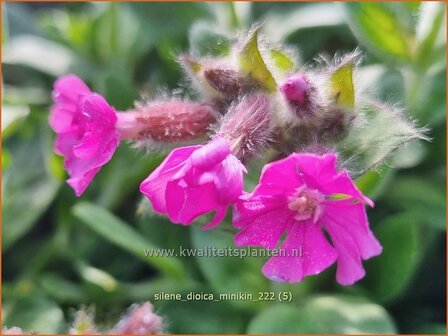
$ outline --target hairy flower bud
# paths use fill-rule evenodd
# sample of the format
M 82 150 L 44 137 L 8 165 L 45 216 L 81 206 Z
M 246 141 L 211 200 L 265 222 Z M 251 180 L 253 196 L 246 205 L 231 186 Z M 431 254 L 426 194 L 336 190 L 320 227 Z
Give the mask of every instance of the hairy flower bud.
M 76 335 L 89 335 L 98 334 L 98 332 L 94 322 L 94 309 L 81 309 L 78 311 L 76 311 L 74 320 L 70 328 L 69 333 Z
M 227 114 L 222 121 L 218 134 L 227 140 L 232 144 L 232 151 L 240 160 L 244 161 L 258 153 L 271 142 L 272 138 L 273 121 L 272 114 L 273 104 L 270 97 L 266 94 L 258 93 L 242 97 L 239 102 L 231 106 Z
M 231 69 L 217 68 L 210 67 L 203 70 L 203 75 L 208 84 L 214 88 L 217 91 L 223 94 L 226 98 L 230 99 L 235 98 L 242 93 L 250 90 L 255 85 L 252 85 L 236 71 Z
M 216 121 L 217 114 L 212 107 L 205 104 L 185 101 L 170 101 L 162 102 L 152 102 L 146 105 L 139 106 L 137 109 L 130 111 L 117 113 L 117 129 L 121 139 L 124 139 L 154 143 L 174 143 L 182 141 L 188 141 L 197 139 L 203 136 L 208 132 L 210 125 Z
M 308 75 L 300 74 L 288 77 L 280 86 L 280 90 L 286 99 L 288 106 L 291 111 L 296 122 L 302 124 L 311 122 L 316 119 L 323 105 L 322 98 L 316 84 L 312 82 Z
M 304 104 L 308 94 L 309 85 L 304 75 L 295 75 L 288 78 L 280 87 L 281 92 L 290 100 L 298 103 L 299 104 Z
M 161 332 L 163 323 L 162 318 L 154 313 L 152 304 L 148 302 L 143 303 L 143 304 L 131 307 L 127 313 L 117 324 L 112 332 L 114 334 L 157 334 Z
M 24 334 L 21 328 L 17 327 L 12 327 L 10 328 L 4 328 L 1 330 L 1 334 L 4 335 L 22 335 Z

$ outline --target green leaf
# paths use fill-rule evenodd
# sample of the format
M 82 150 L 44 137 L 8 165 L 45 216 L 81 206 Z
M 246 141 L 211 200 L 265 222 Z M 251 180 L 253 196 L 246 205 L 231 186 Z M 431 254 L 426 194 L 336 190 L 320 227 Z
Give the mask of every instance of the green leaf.
M 44 38 L 30 35 L 21 35 L 8 41 L 4 47 L 4 53 L 2 61 L 7 64 L 14 64 L 26 66 L 52 76 L 60 76 L 67 73 L 71 68 L 75 66 L 76 58 L 72 51 L 64 46 L 53 42 Z
M 210 10 L 206 3 L 178 3 L 174 6 L 170 3 L 159 2 L 150 5 L 143 3 L 128 3 L 129 7 L 134 11 L 144 25 L 143 28 L 146 33 L 147 38 L 151 39 L 156 43 L 165 40 L 178 40 L 183 39 L 190 26 L 198 19 L 214 19 Z
M 388 217 L 378 225 L 378 229 L 374 231 L 376 236 L 383 246 L 383 253 L 379 256 L 366 263 L 366 271 L 367 275 L 363 283 L 372 293 L 375 298 L 380 301 L 390 301 L 402 293 L 406 288 L 413 275 L 420 260 L 421 254 L 421 246 L 416 218 L 412 214 L 407 213 Z
M 370 171 L 359 177 L 355 181 L 357 186 L 361 191 L 365 195 L 370 198 L 374 200 L 378 198 L 385 190 L 391 181 L 394 174 L 394 170 L 385 165 L 381 165 L 377 170 Z
M 36 295 L 15 300 L 3 316 L 2 325 L 10 327 L 16 326 L 21 328 L 26 333 L 30 333 L 34 332 L 40 334 L 56 334 L 61 332 L 64 325 L 64 318 L 62 310 L 52 301 L 41 295 Z
M 405 62 L 410 60 L 412 56 L 411 45 L 412 41 L 412 37 L 400 23 L 397 17 L 398 14 L 393 12 L 388 6 L 380 2 L 364 2 L 360 3 L 345 3 L 344 5 L 349 18 L 351 22 L 351 27 L 361 42 L 371 49 L 375 53 L 387 59 L 391 59 L 396 61 Z
M 382 163 L 392 155 L 398 149 L 414 140 L 421 139 L 427 139 L 421 130 L 415 127 L 413 123 L 405 119 L 400 112 L 388 106 L 375 103 L 371 103 L 364 108 L 363 114 L 358 117 L 348 135 L 337 146 L 339 150 L 346 159 L 346 163 L 353 172 L 353 176 L 359 176 Z
M 291 304 L 275 304 L 262 311 L 251 320 L 245 333 L 250 334 L 315 334 L 320 332 L 321 328 L 319 328 L 320 321 L 318 316 L 312 316 L 304 311 L 304 309 L 295 306 Z
M 244 330 L 244 315 L 240 312 L 234 309 L 225 302 L 202 300 L 197 300 L 187 299 L 187 295 L 191 293 L 202 294 L 200 293 L 213 294 L 216 298 L 220 297 L 209 288 L 197 287 L 189 291 L 176 291 L 172 292 L 182 294 L 183 300 L 162 301 L 157 308 L 158 302 L 155 302 L 157 309 L 164 318 L 169 333 L 174 334 L 241 334 Z
M 102 93 L 110 104 L 115 108 L 122 111 L 132 108 L 136 99 L 138 98 L 137 92 L 129 75 L 124 69 L 115 69 L 105 72 L 103 72 L 96 80 L 94 88 L 97 91 Z
M 218 293 L 230 293 L 245 292 L 253 294 L 254 297 L 258 297 L 258 292 L 264 291 L 268 290 L 268 281 L 262 276 L 261 271 L 262 265 L 264 261 L 263 258 L 251 257 L 242 258 L 229 256 L 225 257 L 198 257 L 197 261 L 204 276 L 208 281 L 213 289 Z M 233 245 L 233 234 L 220 230 L 203 231 L 195 226 L 192 230 L 192 240 L 194 248 L 206 251 L 208 247 L 212 247 L 223 250 Z M 255 308 L 264 302 L 242 301 L 232 301 L 229 303 L 239 306 L 250 308 Z
M 136 150 L 123 143 L 115 153 L 113 158 L 102 170 L 93 183 L 99 186 L 98 193 L 95 198 L 95 203 L 110 210 L 114 209 L 118 206 L 128 197 L 137 191 L 139 183 L 154 169 L 159 165 L 163 158 L 163 154 L 159 152 L 153 152 L 143 156 L 141 152 Z
M 438 183 L 426 178 L 419 176 L 398 177 L 389 187 L 384 197 L 388 201 L 394 206 L 413 214 L 414 218 L 418 219 L 427 224 L 440 230 L 446 230 L 446 200 L 444 187 Z
M 392 320 L 385 310 L 380 306 L 370 302 L 363 298 L 345 295 L 327 295 L 321 296 L 313 297 L 301 303 L 298 307 L 291 304 L 277 304 L 269 307 L 257 315 L 249 324 L 247 334 L 271 334 L 275 333 L 306 334 L 368 334 L 372 333 L 383 334 L 395 333 L 396 331 Z
M 416 35 L 417 39 L 417 48 L 416 63 L 423 69 L 428 68 L 436 59 L 434 50 L 438 47 L 445 47 L 445 55 L 446 53 L 446 36 L 444 36 L 446 23 L 444 25 L 444 21 L 446 17 L 446 3 L 430 2 L 424 2 L 421 6 L 421 10 L 420 12 Z
M 182 277 L 183 273 L 183 266 L 178 259 L 159 256 L 145 257 L 145 249 L 157 249 L 157 246 L 155 246 L 132 228 L 129 224 L 125 223 L 103 208 L 90 203 L 82 202 L 74 206 L 73 213 L 85 224 L 101 236 L 111 242 L 173 277 Z
M 296 6 L 292 10 L 284 11 L 279 13 L 272 12 L 269 18 L 263 26 L 263 30 L 266 34 L 268 36 L 274 40 L 285 40 L 293 34 L 308 29 L 318 29 L 322 27 L 327 27 L 332 28 L 335 26 L 341 26 L 345 24 L 343 12 L 340 7 L 332 3 L 317 3 L 315 4 L 308 4 L 305 6 Z
M 359 297 L 344 295 L 327 295 L 313 298 L 306 304 L 306 309 L 311 316 L 318 317 L 319 321 L 327 330 L 321 333 L 336 334 L 393 334 L 397 332 L 392 319 L 384 308 L 363 298 Z
M 331 93 L 334 98 L 336 104 L 343 107 L 353 108 L 355 103 L 355 94 L 353 80 L 353 70 L 355 65 L 353 58 L 349 58 L 343 62 L 334 69 L 330 76 L 330 89 Z
M 196 21 L 192 26 L 189 32 L 190 51 L 192 55 L 203 56 L 221 56 L 229 54 L 231 46 L 230 39 L 219 31 L 214 24 L 204 21 Z
M 75 304 L 79 304 L 87 301 L 84 289 L 77 284 L 67 280 L 54 273 L 48 273 L 40 276 L 39 283 L 41 288 L 50 296 L 59 302 L 66 303 Z
M 240 68 L 248 77 L 253 79 L 257 81 L 261 86 L 269 92 L 275 92 L 277 89 L 277 85 L 272 75 L 268 69 L 261 55 L 258 45 L 258 29 L 255 29 L 250 35 L 240 54 L 239 53 Z
M 49 159 L 52 151 L 46 122 L 34 123 L 31 117 L 28 123 L 22 127 L 21 132 L 4 143 L 9 152 L 11 161 L 3 171 L 2 191 L 3 195 L 2 209 L 3 213 L 2 224 L 3 249 L 7 250 L 20 238 L 28 232 L 46 210 L 55 197 L 60 186 L 61 181 L 53 176 L 49 168 Z M 29 130 L 31 134 L 23 136 Z M 32 125 L 35 129 L 27 129 Z
M 273 62 L 277 69 L 279 69 L 282 73 L 286 74 L 291 72 L 293 71 L 295 66 L 294 62 L 289 55 L 288 55 L 283 51 L 279 49 L 271 49 L 270 52 L 270 56 Z
M 4 139 L 14 133 L 14 132 L 24 119 L 29 115 L 30 111 L 29 106 L 25 105 L 2 105 L 2 109 L 1 113 L 2 121 L 1 129 L 2 133 L 2 139 Z
M 412 115 L 423 124 L 428 123 L 432 125 L 439 124 L 445 124 L 446 116 L 446 69 L 444 68 L 434 73 L 427 73 L 423 77 L 409 78 L 408 81 L 414 81 L 415 83 L 412 92 L 409 92 L 408 101 Z

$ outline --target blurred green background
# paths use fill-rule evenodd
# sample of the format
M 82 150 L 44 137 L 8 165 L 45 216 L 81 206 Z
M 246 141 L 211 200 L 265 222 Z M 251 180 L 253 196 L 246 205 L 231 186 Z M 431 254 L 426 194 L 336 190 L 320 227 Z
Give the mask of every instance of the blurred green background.
M 131 303 L 151 300 L 156 292 L 185 293 L 191 291 L 212 293 L 275 291 L 292 291 L 292 303 L 228 301 L 154 302 L 156 311 L 165 318 L 165 332 L 177 333 L 446 333 L 446 217 L 445 213 L 446 159 L 446 9 L 444 3 L 407 3 L 16 3 L 3 3 L 2 34 L 3 97 L 2 106 L 2 273 L 3 325 L 44 333 L 67 332 L 76 307 L 95 306 L 99 325 L 109 326 Z M 77 74 L 118 109 L 129 109 L 142 93 L 153 95 L 172 91 L 183 96 L 190 94 L 174 57 L 188 50 L 200 55 L 216 52 L 225 42 L 224 34 L 249 28 L 254 22 L 263 22 L 263 34 L 275 41 L 284 41 L 299 51 L 301 64 L 309 63 L 319 53 L 331 56 L 338 52 L 351 52 L 359 45 L 367 54 L 355 81 L 359 89 L 405 110 L 418 124 L 429 128 L 430 142 L 413 144 L 401 149 L 384 165 L 360 178 L 357 185 L 377 203 L 368 214 L 372 227 L 385 249 L 382 255 L 365 263 L 368 276 L 353 287 L 338 286 L 334 279 L 334 267 L 299 284 L 289 285 L 270 282 L 261 275 L 261 259 L 209 258 L 144 258 L 143 248 L 166 248 L 216 246 L 231 246 L 232 234 L 223 230 L 202 233 L 197 226 L 182 227 L 171 224 L 166 218 L 149 215 L 142 205 L 138 184 L 163 159 L 163 153 L 137 151 L 122 143 L 113 158 L 97 176 L 85 195 L 78 200 L 66 183 L 61 159 L 52 153 L 53 136 L 47 122 L 53 81 L 59 76 L 71 72 Z

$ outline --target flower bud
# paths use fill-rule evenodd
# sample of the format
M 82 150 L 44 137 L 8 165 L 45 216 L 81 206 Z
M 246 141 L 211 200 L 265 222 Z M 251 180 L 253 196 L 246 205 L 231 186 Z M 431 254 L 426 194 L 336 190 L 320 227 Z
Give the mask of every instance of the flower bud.
M 158 102 L 152 102 L 146 105 L 142 105 L 131 111 L 117 113 L 117 129 L 121 139 L 140 141 L 155 143 L 171 143 L 194 140 L 204 136 L 209 130 L 210 125 L 215 122 L 218 114 L 212 107 L 205 104 L 185 101 L 171 101 L 165 102 L 162 101 Z
M 21 328 L 17 327 L 13 327 L 9 328 L 3 328 L 1 332 L 2 335 L 22 335 L 24 334 Z
M 76 335 L 90 335 L 97 334 L 98 332 L 94 322 L 94 311 L 91 309 L 86 310 L 81 308 L 79 311 L 76 311 L 74 320 L 71 327 L 70 326 L 69 334 Z
M 270 97 L 267 94 L 257 93 L 251 95 L 243 96 L 240 101 L 234 104 L 230 107 L 229 111 L 222 121 L 218 134 L 227 140 L 232 144 L 232 151 L 240 160 L 244 161 L 258 153 L 271 142 L 272 138 L 273 121 L 272 114 L 273 105 Z
M 162 318 L 154 313 L 152 304 L 149 301 L 144 303 L 130 308 L 126 315 L 121 319 L 115 327 L 112 332 L 114 334 L 156 334 L 161 332 L 163 323 Z
M 286 98 L 299 104 L 304 104 L 307 97 L 308 92 L 309 88 L 309 85 L 304 75 L 295 75 L 288 78 L 280 87 L 281 92 L 286 96 Z
M 293 75 L 287 78 L 284 83 L 280 85 L 280 90 L 286 99 L 289 108 L 294 120 L 298 123 L 308 123 L 314 120 L 322 107 L 322 98 L 320 92 L 318 91 L 317 84 L 312 82 L 308 73 L 307 75 L 301 74 Z

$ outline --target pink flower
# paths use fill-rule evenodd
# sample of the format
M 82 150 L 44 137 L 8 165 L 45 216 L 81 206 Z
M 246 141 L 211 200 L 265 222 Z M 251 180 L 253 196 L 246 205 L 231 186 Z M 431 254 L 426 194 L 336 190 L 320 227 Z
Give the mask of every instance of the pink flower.
M 75 75 L 68 75 L 60 78 L 55 82 L 53 96 L 54 104 L 52 108 L 49 121 L 52 128 L 57 134 L 55 145 L 55 152 L 64 157 L 64 166 L 70 177 L 67 182 L 74 190 L 77 196 L 81 195 L 104 164 L 109 161 L 119 144 L 119 136 L 115 128 L 117 117 L 115 111 L 101 95 L 91 92 L 84 82 Z
M 310 154 L 293 154 L 286 158 L 269 164 L 264 167 L 259 183 L 253 192 L 240 197 L 240 202 L 235 206 L 234 225 L 241 230 L 235 237 L 235 245 L 240 246 L 258 246 L 270 249 L 276 248 L 283 234 L 286 236 L 277 255 L 271 257 L 263 267 L 263 274 L 271 280 L 294 283 L 301 281 L 305 276 L 318 274 L 337 260 L 337 281 L 343 285 L 351 285 L 365 275 L 361 260 L 366 260 L 381 253 L 382 248 L 369 228 L 365 204 L 373 206 L 372 201 L 367 198 L 356 188 L 347 171 L 336 172 L 336 154 L 331 153 L 321 156 Z M 331 243 L 325 238 L 324 231 L 328 233 Z
M 145 303 L 131 307 L 126 315 L 121 319 L 117 325 L 112 331 L 113 334 L 157 334 L 161 333 L 163 324 L 162 318 L 154 313 L 152 304 L 149 302 L 145 302 Z
M 199 216 L 212 211 L 216 212 L 212 221 L 204 227 L 208 229 L 218 225 L 225 216 L 229 205 L 235 202 L 242 193 L 243 183 L 243 173 L 245 169 L 241 162 L 232 154 L 229 142 L 223 138 L 217 137 L 205 145 L 192 146 L 177 148 L 170 153 L 158 168 L 151 173 L 141 184 L 140 191 L 148 198 L 156 212 L 163 214 L 167 214 L 172 222 L 187 225 Z

